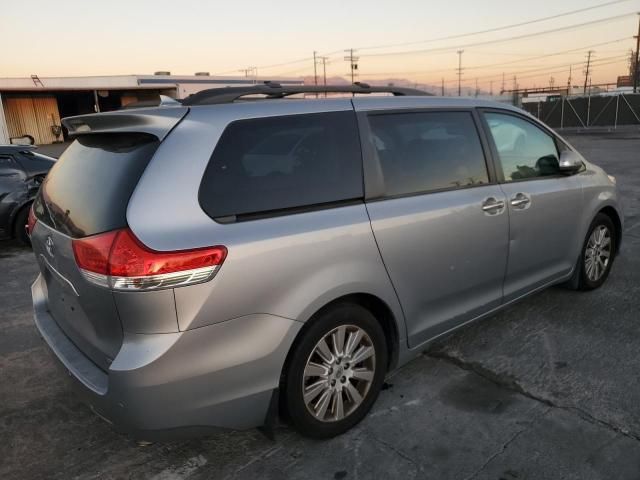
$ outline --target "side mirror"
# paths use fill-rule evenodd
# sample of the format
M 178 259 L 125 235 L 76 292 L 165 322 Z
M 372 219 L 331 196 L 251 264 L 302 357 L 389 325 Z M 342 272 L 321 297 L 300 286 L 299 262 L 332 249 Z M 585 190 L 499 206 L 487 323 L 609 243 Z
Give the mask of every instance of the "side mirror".
M 559 171 L 569 173 L 574 173 L 578 171 L 582 168 L 583 164 L 582 158 L 577 152 L 570 150 L 565 150 L 561 152 L 559 163 Z

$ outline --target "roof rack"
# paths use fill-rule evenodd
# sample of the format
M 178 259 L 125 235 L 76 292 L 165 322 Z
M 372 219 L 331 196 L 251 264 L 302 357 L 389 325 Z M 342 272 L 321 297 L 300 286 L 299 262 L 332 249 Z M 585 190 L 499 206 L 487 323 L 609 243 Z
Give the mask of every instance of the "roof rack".
M 263 83 L 244 87 L 228 87 L 208 89 L 191 95 L 182 101 L 184 106 L 197 105 L 207 105 L 231 103 L 245 96 L 256 95 L 265 95 L 266 99 L 276 99 L 298 94 L 309 93 L 346 93 L 357 94 L 390 93 L 396 96 L 425 96 L 430 94 L 421 90 L 409 88 L 385 86 L 386 87 L 371 86 L 365 83 L 357 82 L 352 85 L 341 85 L 311 86 L 302 85 L 284 86 L 276 82 L 267 81 Z

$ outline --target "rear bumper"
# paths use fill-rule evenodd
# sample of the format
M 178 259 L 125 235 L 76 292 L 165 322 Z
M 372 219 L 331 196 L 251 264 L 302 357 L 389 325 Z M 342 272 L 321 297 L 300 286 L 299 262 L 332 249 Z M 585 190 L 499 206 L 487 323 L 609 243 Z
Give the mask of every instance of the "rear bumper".
M 281 372 L 287 352 L 302 324 L 296 321 L 266 314 L 250 315 L 184 332 L 157 334 L 126 334 L 120 351 L 106 372 L 95 365 L 64 334 L 48 311 L 44 281 L 40 275 L 32 286 L 35 323 L 40 333 L 55 355 L 74 380 L 82 396 L 95 412 L 114 425 L 117 430 L 145 439 L 165 438 L 210 428 L 246 429 L 264 424 L 273 392 L 278 386 Z

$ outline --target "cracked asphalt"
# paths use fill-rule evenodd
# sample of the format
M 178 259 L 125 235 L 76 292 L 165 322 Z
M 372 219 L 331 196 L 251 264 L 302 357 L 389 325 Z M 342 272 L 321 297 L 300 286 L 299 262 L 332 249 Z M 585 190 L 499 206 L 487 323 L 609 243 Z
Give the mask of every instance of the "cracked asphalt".
M 463 329 L 435 345 L 387 379 L 387 385 L 369 416 L 351 432 L 326 442 L 304 439 L 284 425 L 277 428 L 275 442 L 256 431 L 222 433 L 204 438 L 139 447 L 130 439 L 116 433 L 79 401 L 38 336 L 32 321 L 29 286 L 37 272 L 30 251 L 5 241 L 0 244 L 0 479 L 144 478 L 169 479 L 249 478 L 335 479 L 394 478 L 523 480 L 528 479 L 640 479 L 640 133 L 624 133 L 567 136 L 586 157 L 617 177 L 624 201 L 626 228 L 622 249 L 606 286 L 591 293 L 577 293 L 556 287 L 531 297 L 496 316 Z

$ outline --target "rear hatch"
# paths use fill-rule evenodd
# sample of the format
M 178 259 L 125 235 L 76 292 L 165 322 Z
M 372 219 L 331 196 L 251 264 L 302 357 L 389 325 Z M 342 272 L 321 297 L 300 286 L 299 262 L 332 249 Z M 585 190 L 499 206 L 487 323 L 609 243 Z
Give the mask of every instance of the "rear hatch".
M 38 222 L 32 233 L 32 245 L 46 285 L 48 309 L 55 321 L 77 347 L 102 369 L 107 370 L 121 347 L 123 336 L 122 326 L 111 289 L 86 281 L 77 265 L 72 244 L 73 240 L 125 227 L 128 202 L 141 176 L 164 136 L 162 133 L 145 131 L 144 125 L 136 129 L 136 121 L 127 122 L 130 129 L 144 131 L 127 131 L 121 127 L 121 122 L 110 121 L 111 129 L 91 128 L 93 119 L 97 118 L 96 126 L 104 125 L 104 119 L 91 115 L 86 122 L 81 122 L 82 117 L 75 117 L 76 125 L 83 125 L 88 134 L 82 134 L 69 146 L 48 174 L 34 202 L 34 212 Z M 184 113 L 176 116 L 173 126 L 183 117 Z

